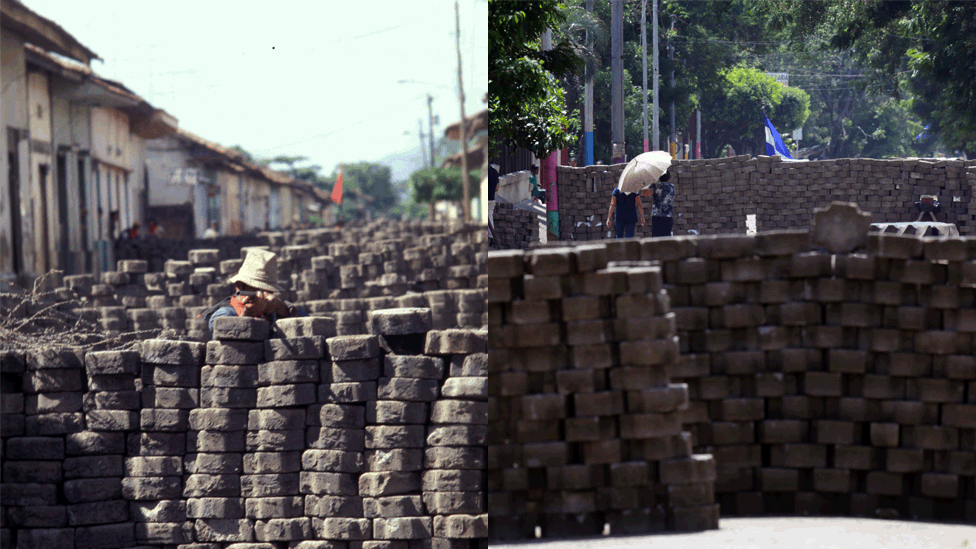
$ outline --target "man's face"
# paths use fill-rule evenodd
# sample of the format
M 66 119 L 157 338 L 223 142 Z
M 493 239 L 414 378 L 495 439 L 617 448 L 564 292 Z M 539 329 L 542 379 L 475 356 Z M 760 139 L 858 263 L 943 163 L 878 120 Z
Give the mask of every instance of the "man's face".
M 267 305 L 267 300 L 265 296 L 266 292 L 237 281 L 235 284 L 236 290 L 258 292 L 256 296 L 241 296 L 238 298 L 243 305 L 244 309 L 243 316 L 256 317 L 261 316 L 264 312 Z

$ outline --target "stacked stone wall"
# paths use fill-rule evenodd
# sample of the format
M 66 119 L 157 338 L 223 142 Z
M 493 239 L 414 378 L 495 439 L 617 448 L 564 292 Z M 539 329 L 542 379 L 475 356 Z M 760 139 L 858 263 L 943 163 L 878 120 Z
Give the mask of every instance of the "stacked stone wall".
M 146 260 L 149 272 L 163 272 L 167 260 L 183 260 L 187 258 L 191 250 L 204 249 L 213 249 L 218 250 L 220 258 L 226 259 L 238 257 L 240 249 L 248 247 L 267 245 L 268 239 L 265 233 L 251 235 L 237 236 L 228 236 L 211 239 L 178 239 L 147 237 L 136 239 L 126 239 L 118 240 L 115 244 L 115 256 L 116 260 L 135 259 Z
M 976 195 L 972 192 L 976 181 L 976 161 L 903 159 L 840 159 L 805 162 L 781 162 L 778 157 L 751 157 L 744 155 L 730 158 L 674 161 L 672 184 L 676 186 L 674 235 L 685 235 L 691 229 L 701 234 L 746 233 L 746 215 L 754 214 L 758 231 L 797 229 L 811 226 L 813 209 L 838 200 L 858 203 L 864 210 L 872 213 L 874 222 L 913 222 L 919 215 L 914 205 L 921 195 L 938 195 L 942 206 L 938 220 L 956 224 L 963 235 L 976 233 Z M 597 240 L 607 237 L 605 223 L 612 190 L 616 187 L 625 164 L 577 168 L 559 167 L 557 173 L 561 240 Z M 644 204 L 648 225 L 636 229 L 636 237 L 650 237 L 649 204 Z
M 650 240 L 641 242 L 639 256 L 661 259 L 683 348 L 673 378 L 688 383 L 692 401 L 683 421 L 695 436 L 696 448 L 713 452 L 719 465 L 716 489 L 724 514 L 745 515 L 781 512 L 803 514 L 897 515 L 906 518 L 975 521 L 976 517 L 976 366 L 973 351 L 976 275 L 976 239 L 921 239 L 914 237 L 870 236 L 866 253 L 833 254 L 811 249 L 805 230 L 744 236 Z
M 682 409 L 688 406 L 688 386 L 670 383 L 670 372 L 678 358 L 679 343 L 659 267 L 643 262 L 609 263 L 606 245 L 491 253 L 488 260 L 490 385 L 489 461 L 488 465 L 490 536 L 494 539 L 534 538 L 538 527 L 544 537 L 593 536 L 608 530 L 615 535 L 670 530 L 700 530 L 717 528 L 719 507 L 714 501 L 715 461 L 708 454 L 692 454 L 691 435 L 681 427 Z
M 281 298 L 296 303 L 314 317 L 327 314 L 336 318 L 339 335 L 367 334 L 367 312 L 396 307 L 430 307 L 435 329 L 474 328 L 485 325 L 484 291 L 478 287 L 484 256 L 483 228 L 422 223 L 392 223 L 372 231 L 327 229 L 261 234 L 262 247 L 278 254 L 278 282 Z M 109 335 L 138 331 L 141 339 L 155 336 L 164 329 L 202 341 L 210 339 L 206 320 L 199 315 L 233 293 L 234 287 L 225 280 L 237 273 L 250 246 L 230 251 L 226 248 L 189 249 L 184 259 L 166 259 L 160 272 L 150 272 L 150 265 L 160 263 L 154 256 L 119 260 L 116 271 L 62 277 L 52 276 L 45 283 L 49 301 L 77 297 L 81 306 L 72 312 L 98 324 Z
M 496 252 L 489 255 L 489 323 L 492 368 L 497 348 L 509 344 L 494 337 L 512 323 L 536 347 L 509 354 L 511 363 L 522 364 L 521 356 L 535 356 L 523 378 L 492 370 L 492 396 L 504 401 L 512 391 L 564 393 L 569 413 L 579 394 L 590 392 L 631 405 L 630 392 L 614 387 L 612 376 L 584 388 L 558 385 L 583 370 L 626 356 L 632 334 L 630 321 L 617 320 L 591 330 L 607 340 L 583 356 L 565 339 L 580 332 L 569 323 L 553 324 L 569 303 L 581 303 L 597 274 L 586 257 L 592 245 L 604 249 L 608 262 L 658 262 L 671 309 L 664 317 L 674 325 L 680 345 L 678 358 L 667 370 L 670 381 L 687 385 L 690 405 L 680 412 L 684 430 L 691 434 L 692 451 L 713 454 L 716 466 L 715 494 L 724 516 L 771 514 L 837 515 L 976 522 L 976 238 L 939 239 L 875 234 L 866 237 L 867 247 L 856 253 L 831 253 L 812 247 L 807 231 L 780 231 L 748 236 L 742 235 L 633 239 L 576 246 L 570 256 L 581 273 L 551 285 L 558 294 L 538 295 L 547 306 L 533 308 L 527 293 L 537 287 L 530 266 L 541 249 L 523 254 L 526 275 L 495 281 Z M 550 433 L 529 421 L 508 444 Z M 623 436 L 622 422 L 601 434 L 599 439 L 608 442 Z M 614 310 L 615 302 L 602 297 L 593 305 L 604 313 Z M 652 342 L 658 323 L 647 321 L 643 337 Z M 537 479 L 539 497 L 556 492 Z M 490 488 L 504 492 L 508 484 L 490 484 Z
M 143 340 L 139 351 L 0 350 L 3 396 L 0 546 L 21 549 L 225 549 L 323 549 L 468 549 L 486 547 L 487 520 L 485 503 L 487 335 L 483 330 L 433 330 L 430 309 L 397 309 L 370 313 L 371 335 L 337 336 L 333 318 L 321 317 L 279 320 L 277 338 L 267 339 L 271 326 L 261 319 L 218 318 L 215 341 L 205 343 L 165 340 Z
M 495 233 L 495 242 L 492 247 L 499 249 L 527 249 L 531 243 L 539 241 L 539 223 L 537 214 L 533 211 L 516 208 L 510 204 L 496 203 L 493 218 Z

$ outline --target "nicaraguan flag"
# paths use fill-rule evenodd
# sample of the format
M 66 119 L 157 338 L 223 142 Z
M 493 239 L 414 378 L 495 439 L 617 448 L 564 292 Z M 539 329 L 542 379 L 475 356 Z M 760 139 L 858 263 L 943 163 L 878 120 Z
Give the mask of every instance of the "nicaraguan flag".
M 780 135 L 764 113 L 766 141 L 766 152 L 768 156 L 778 155 L 787 159 L 793 159 L 789 151 L 786 147 Z

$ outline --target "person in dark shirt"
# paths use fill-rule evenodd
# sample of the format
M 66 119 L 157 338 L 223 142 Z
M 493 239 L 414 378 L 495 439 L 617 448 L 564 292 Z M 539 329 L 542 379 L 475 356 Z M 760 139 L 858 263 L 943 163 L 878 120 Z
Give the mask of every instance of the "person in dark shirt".
M 652 222 L 652 237 L 672 236 L 673 220 L 674 222 L 673 204 L 675 193 L 675 188 L 673 184 L 669 182 L 670 178 L 670 169 L 660 177 L 659 182 L 654 185 L 653 192 L 653 200 L 651 212 Z
M 646 225 L 639 195 L 635 193 L 623 193 L 618 189 L 614 189 L 612 196 L 607 219 L 607 227 L 611 227 L 611 221 L 615 221 L 616 238 L 628 238 L 634 236 L 635 228 L 638 221 L 642 226 Z

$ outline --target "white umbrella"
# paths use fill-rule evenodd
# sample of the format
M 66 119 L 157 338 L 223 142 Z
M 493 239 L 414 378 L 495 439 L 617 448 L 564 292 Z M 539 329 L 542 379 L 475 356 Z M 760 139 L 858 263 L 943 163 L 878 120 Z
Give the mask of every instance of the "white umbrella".
M 624 169 L 619 179 L 618 188 L 622 193 L 635 193 L 648 186 L 658 181 L 671 165 L 672 157 L 667 151 L 651 151 L 639 155 L 632 159 Z

